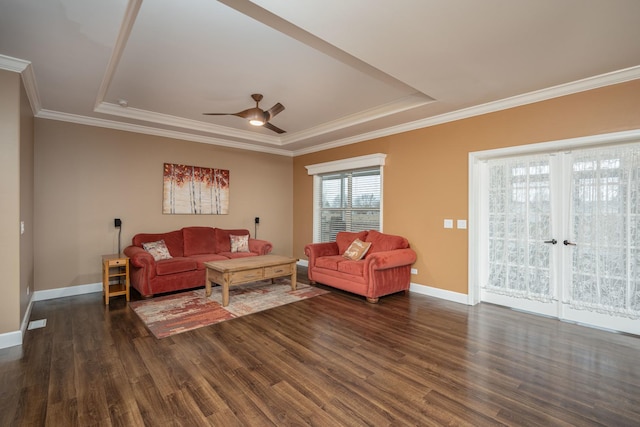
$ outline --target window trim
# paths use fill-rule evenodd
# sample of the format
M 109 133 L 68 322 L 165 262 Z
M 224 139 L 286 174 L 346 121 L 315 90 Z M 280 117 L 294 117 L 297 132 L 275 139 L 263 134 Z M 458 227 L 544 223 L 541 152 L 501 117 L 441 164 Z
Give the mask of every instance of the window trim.
M 385 164 L 387 154 L 378 153 L 374 154 L 368 155 L 327 162 L 304 166 L 308 171 L 308 175 L 315 175 L 333 172 L 338 172 L 362 168 L 378 166 L 382 168 Z

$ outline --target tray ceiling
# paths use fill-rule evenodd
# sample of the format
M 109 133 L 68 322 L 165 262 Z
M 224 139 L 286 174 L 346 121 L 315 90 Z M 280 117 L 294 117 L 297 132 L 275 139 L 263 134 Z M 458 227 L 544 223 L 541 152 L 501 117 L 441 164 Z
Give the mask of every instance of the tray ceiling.
M 275 0 L 229 0 L 141 1 L 57 0 L 43 1 L 3 0 L 0 4 L 0 68 L 22 72 L 35 116 L 135 131 L 247 149 L 292 155 L 349 143 L 640 77 L 640 3 L 636 0 L 584 1 L 529 0 L 514 2 L 499 0 L 401 0 L 396 2 L 317 0 L 287 2 Z M 286 107 L 271 123 L 287 132 L 280 135 L 235 116 L 203 116 L 204 112 L 237 112 L 255 106 L 251 93 L 264 94 L 260 107 L 266 110 L 279 101 Z

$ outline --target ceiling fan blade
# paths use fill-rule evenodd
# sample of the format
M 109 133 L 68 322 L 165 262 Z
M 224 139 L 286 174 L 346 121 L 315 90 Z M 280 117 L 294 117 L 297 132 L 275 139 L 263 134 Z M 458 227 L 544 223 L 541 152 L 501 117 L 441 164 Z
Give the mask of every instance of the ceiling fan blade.
M 250 108 L 252 109 L 248 109 L 235 113 L 202 113 L 205 115 L 228 115 L 235 116 L 243 118 L 247 118 L 255 114 L 254 112 L 255 108 Z M 262 112 L 262 109 L 258 111 Z
M 273 131 L 280 134 L 287 132 L 275 126 L 268 122 L 265 122 L 263 126 L 264 127 Z
M 270 120 L 285 109 L 285 107 L 280 103 L 275 104 L 275 105 L 265 112 L 265 116 L 267 122 Z

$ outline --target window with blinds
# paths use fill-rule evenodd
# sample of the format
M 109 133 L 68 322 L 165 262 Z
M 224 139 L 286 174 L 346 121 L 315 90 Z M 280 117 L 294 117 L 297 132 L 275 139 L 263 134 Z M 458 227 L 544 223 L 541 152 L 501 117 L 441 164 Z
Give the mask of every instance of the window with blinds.
M 381 171 L 380 167 L 337 172 L 316 175 L 316 181 L 315 202 L 317 215 L 314 224 L 314 241 L 321 242 L 334 241 L 338 232 L 343 231 L 380 230 L 381 186 Z
M 383 193 L 383 168 L 387 154 L 377 153 L 361 156 L 305 166 L 309 174 L 314 176 L 313 242 L 320 242 L 334 241 L 338 232 L 343 231 L 359 231 L 372 229 L 382 231 Z

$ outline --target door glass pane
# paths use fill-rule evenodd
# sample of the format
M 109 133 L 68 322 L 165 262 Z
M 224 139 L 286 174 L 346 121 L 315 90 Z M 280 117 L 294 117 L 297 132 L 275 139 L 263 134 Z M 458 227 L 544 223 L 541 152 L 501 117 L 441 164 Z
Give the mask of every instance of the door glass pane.
M 634 145 L 580 151 L 573 154 L 572 161 L 571 220 L 572 241 L 577 245 L 572 247 L 572 267 L 569 294 L 570 304 L 573 308 L 587 309 L 601 313 L 621 315 L 640 319 L 640 297 L 639 293 L 640 277 L 640 245 L 638 232 L 640 225 L 640 145 Z
M 488 226 L 489 277 L 486 289 L 492 292 L 543 301 L 550 301 L 552 296 L 550 245 L 543 242 L 552 238 L 550 174 L 549 155 L 511 159 L 490 160 L 488 166 L 489 173 Z

